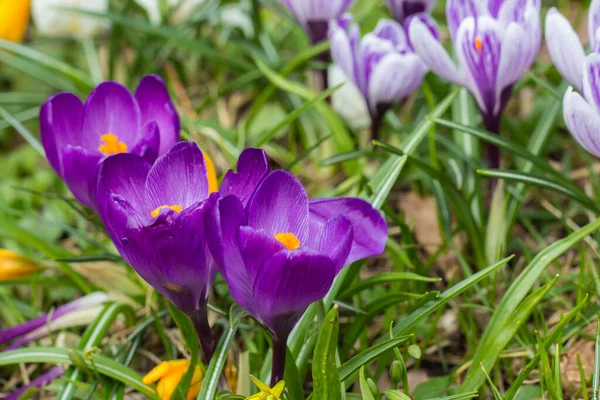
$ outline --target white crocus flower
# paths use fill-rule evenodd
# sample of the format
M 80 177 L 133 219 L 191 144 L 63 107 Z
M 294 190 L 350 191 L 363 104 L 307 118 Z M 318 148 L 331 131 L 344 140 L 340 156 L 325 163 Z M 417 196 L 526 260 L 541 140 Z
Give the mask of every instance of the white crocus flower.
M 368 128 L 371 124 L 371 119 L 367 105 L 358 87 L 348 78 L 344 72 L 338 65 L 335 64 L 330 67 L 328 72 L 329 80 L 329 86 L 333 87 L 345 82 L 345 84 L 338 89 L 332 94 L 331 99 L 333 108 L 339 115 L 343 117 L 350 126 L 356 129 Z
M 106 30 L 109 26 L 109 22 L 105 19 L 83 15 L 70 10 L 63 10 L 68 8 L 103 13 L 107 12 L 109 7 L 109 0 L 32 0 L 32 14 L 34 22 L 38 30 L 42 35 L 52 37 L 66 37 L 87 38 L 92 37 Z

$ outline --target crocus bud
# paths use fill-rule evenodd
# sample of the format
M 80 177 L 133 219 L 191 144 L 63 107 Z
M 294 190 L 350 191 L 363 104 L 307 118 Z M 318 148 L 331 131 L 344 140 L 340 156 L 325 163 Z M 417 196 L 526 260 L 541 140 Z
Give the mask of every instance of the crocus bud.
M 36 272 L 41 271 L 41 266 L 30 259 L 8 250 L 4 249 L 0 249 L 0 280 L 7 280 L 27 277 Z
M 5 0 L 0 2 L 0 39 L 3 39 L 15 42 L 21 42 L 28 25 L 30 14 L 30 0 Z
M 387 4 L 395 18 L 399 23 L 403 24 L 410 16 L 424 12 L 430 12 L 437 0 L 386 0 Z
M 401 382 L 403 373 L 403 368 L 402 363 L 398 360 L 394 360 L 391 365 L 390 368 L 390 376 L 392 380 L 392 382 L 396 385 Z

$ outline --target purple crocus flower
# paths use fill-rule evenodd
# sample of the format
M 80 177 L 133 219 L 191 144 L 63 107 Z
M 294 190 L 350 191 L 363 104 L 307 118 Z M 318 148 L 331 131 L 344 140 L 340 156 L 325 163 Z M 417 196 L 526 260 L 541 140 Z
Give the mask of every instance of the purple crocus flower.
M 585 149 L 596 157 L 600 157 L 600 54 L 594 53 L 587 56 L 584 61 L 582 85 L 583 97 L 578 93 L 574 91 L 572 87 L 568 89 L 564 97 L 563 109 L 564 117 L 567 126 L 574 137 Z
M 313 44 L 323 41 L 327 38 L 328 26 L 330 20 L 336 19 L 342 15 L 347 10 L 354 0 L 279 0 L 291 13 L 306 31 L 310 39 Z
M 102 164 L 99 171 L 98 194 L 99 213 L 118 251 L 142 278 L 189 316 L 197 327 L 207 361 L 212 355 L 214 344 L 207 318 L 207 300 L 216 270 L 215 264 L 209 250 L 209 240 L 214 236 L 212 232 L 218 225 L 213 210 L 218 198 L 218 193 L 209 193 L 205 156 L 194 142 L 180 142 L 175 145 L 153 165 L 143 158 L 134 154 L 118 154 L 108 158 Z
M 65 372 L 61 366 L 56 366 L 41 375 L 33 380 L 28 384 L 20 388 L 12 393 L 7 397 L 3 398 L 5 400 L 16 400 L 20 398 L 25 392 L 31 388 L 41 388 L 49 384 L 55 380 L 63 376 Z
M 431 70 L 446 80 L 466 87 L 471 91 L 479 106 L 487 129 L 498 134 L 501 115 L 510 97 L 514 85 L 533 63 L 539 50 L 541 41 L 540 0 L 447 0 L 447 15 L 448 25 L 460 65 L 460 71 L 455 65 L 447 52 L 431 33 L 429 28 L 419 20 L 413 20 L 410 25 L 410 37 L 416 52 Z
M 546 42 L 551 57 L 557 69 L 566 80 L 578 90 L 582 91 L 582 71 L 584 71 L 585 53 L 583 46 L 577 34 L 569 22 L 556 8 L 552 8 L 546 15 Z M 588 18 L 588 23 L 590 47 L 592 52 L 596 53 L 600 52 L 600 0 L 593 0 L 590 6 Z
M 349 79 L 359 88 L 368 106 L 372 121 L 372 133 L 376 136 L 382 118 L 386 111 L 395 103 L 407 97 L 420 85 L 427 70 L 425 66 L 415 53 L 402 26 L 393 20 L 381 20 L 373 32 L 367 34 L 361 39 L 358 26 L 352 22 L 352 18 L 348 13 L 339 19 L 331 22 L 329 34 L 333 59 L 341 68 Z M 419 20 L 426 19 L 425 15 L 419 15 Z
M 0 330 L 0 346 L 16 339 L 7 349 L 15 349 L 23 346 L 48 334 L 53 324 L 58 323 L 63 319 L 68 318 L 70 314 L 97 306 L 102 304 L 109 300 L 108 296 L 101 292 L 96 292 L 80 298 L 76 300 L 56 308 L 52 313 L 48 313 L 25 322 L 16 326 Z
M 134 95 L 126 88 L 117 82 L 105 82 L 96 87 L 89 96 L 84 105 L 76 95 L 69 93 L 60 93 L 47 100 L 42 107 L 40 115 L 40 129 L 42 142 L 51 165 L 65 182 L 78 201 L 98 211 L 95 198 L 98 167 L 101 161 L 112 154 L 129 153 L 140 155 L 152 162 L 160 155 L 165 153 L 179 139 L 180 122 L 165 85 L 161 78 L 152 74 L 142 79 Z
M 236 181 L 242 183 L 219 201 L 219 208 L 223 248 L 214 253 L 234 299 L 273 334 L 274 356 L 272 382 L 277 382 L 282 378 L 287 338 L 295 325 L 311 303 L 324 297 L 340 270 L 354 261 L 383 253 L 387 237 L 387 226 L 378 211 L 362 199 L 321 199 L 309 201 L 305 190 L 297 178 L 285 171 L 270 172 L 263 152 L 255 149 L 245 150 L 240 159 Z M 255 187 L 252 194 L 247 197 L 248 189 Z
M 426 13 L 430 12 L 434 6 L 437 0 L 386 0 L 387 3 L 395 18 L 399 23 L 403 24 L 410 16 L 425 12 Z

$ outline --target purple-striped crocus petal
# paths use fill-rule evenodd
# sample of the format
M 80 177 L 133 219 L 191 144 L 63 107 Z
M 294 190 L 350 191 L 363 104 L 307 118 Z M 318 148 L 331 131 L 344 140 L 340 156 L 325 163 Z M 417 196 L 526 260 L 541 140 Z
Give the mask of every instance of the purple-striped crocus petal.
M 96 210 L 96 194 L 97 176 L 99 164 L 102 159 L 101 155 L 97 153 L 92 153 L 85 148 L 68 145 L 62 151 L 62 158 L 65 181 L 68 187 L 78 201 L 84 205 Z
M 204 156 L 197 144 L 193 142 L 181 142 L 176 144 L 164 155 L 158 159 L 148 174 L 146 186 L 146 202 L 150 207 L 150 212 L 157 207 L 179 205 L 184 209 L 208 197 L 208 183 Z
M 376 112 L 379 104 L 392 104 L 404 99 L 419 87 L 427 70 L 417 55 L 411 53 L 403 55 L 396 53 L 390 53 L 381 60 L 373 70 L 369 84 L 369 105 L 372 111 Z
M 556 8 L 552 8 L 547 14 L 546 19 L 546 42 L 550 55 L 555 66 L 559 72 L 568 82 L 579 90 L 582 90 L 582 74 L 585 58 L 585 54 L 583 46 L 577 34 L 569 22 Z
M 232 297 L 237 303 L 253 315 L 256 315 L 253 294 L 253 288 L 255 276 L 251 279 L 241 254 L 238 234 L 241 226 L 246 223 L 245 211 L 241 203 L 237 197 L 233 196 L 228 196 L 219 200 L 220 225 L 223 241 L 223 250 L 220 252 L 213 252 L 215 259 L 219 265 L 221 273 L 228 284 L 229 290 Z
M 480 17 L 476 20 L 469 16 L 462 23 L 457 33 L 456 48 L 458 59 L 466 76 L 467 82 L 482 112 L 492 115 L 497 106 L 499 95 L 497 88 L 498 71 L 501 59 L 503 29 L 496 20 L 489 17 Z
M 149 121 L 144 127 L 141 139 L 129 153 L 135 154 L 140 156 L 149 162 L 153 164 L 159 154 L 158 153 L 161 138 L 160 137 L 160 133 L 158 125 L 155 121 Z
M 228 171 L 223 179 L 219 191 L 223 197 L 230 195 L 235 195 L 245 207 L 251 195 L 259 183 L 270 171 L 269 161 L 265 150 L 254 148 L 246 148 L 240 155 L 237 162 L 237 173 L 232 170 Z
M 256 307 L 260 321 L 273 333 L 278 337 L 282 338 L 287 336 L 310 304 L 324 297 L 330 288 L 336 273 L 332 260 L 324 255 L 305 250 L 295 250 L 293 251 L 283 251 L 276 254 L 265 262 L 258 274 L 253 290 L 253 296 L 256 301 Z
M 394 45 L 397 50 L 405 50 L 408 46 L 408 40 L 402 25 L 393 20 L 381 19 L 378 23 L 373 32 L 375 36 L 385 40 L 390 41 Z
M 498 68 L 496 86 L 496 103 L 494 111 L 494 115 L 499 115 L 504 105 L 501 100 L 501 95 L 505 89 L 511 87 L 524 75 L 526 70 L 529 66 L 529 53 L 531 46 L 530 38 L 521 26 L 512 22 L 506 31 L 502 40 L 500 62 Z
M 416 14 L 425 12 L 429 12 L 433 7 L 437 0 L 386 0 L 387 3 L 393 14 L 395 19 L 400 23 L 404 23 L 406 19 Z
M 346 217 L 340 215 L 330 219 L 326 222 L 317 239 L 318 249 L 322 254 L 327 254 L 333 262 L 337 274 L 345 265 L 352 248 L 353 238 L 353 230 L 352 225 Z
M 128 150 L 133 148 L 140 140 L 142 126 L 140 109 L 136 100 L 127 88 L 116 82 L 109 81 L 102 83 L 95 88 L 89 96 L 85 104 L 83 125 L 84 147 L 89 150 L 96 149 L 102 144 L 101 136 L 110 133 L 116 135 L 120 142 L 127 144 Z
M 337 18 L 346 11 L 354 0 L 280 0 L 290 11 L 299 22 L 304 25 L 310 21 L 328 21 Z
M 56 366 L 41 375 L 33 380 L 28 384 L 11 393 L 8 397 L 4 397 L 4 400 L 16 400 L 20 398 L 25 392 L 31 388 L 41 388 L 49 384 L 55 380 L 63 376 L 65 372 L 63 368 L 59 366 Z
M 503 24 L 506 26 L 512 22 L 516 22 L 522 25 L 525 21 L 525 14 L 529 6 L 530 0 L 504 0 L 500 6 L 500 8 L 496 18 Z
M 127 201 L 127 208 L 136 214 L 144 214 L 137 225 L 144 221 L 150 220 L 150 215 L 152 211 L 145 201 L 145 186 L 147 177 L 152 165 L 141 157 L 133 154 L 123 153 L 106 158 L 101 164 L 98 175 L 97 199 L 99 208 L 99 213 L 109 230 L 113 239 L 120 239 L 131 222 L 129 215 L 124 215 L 120 211 L 115 215 L 108 215 L 108 207 L 114 207 L 123 208 L 122 202 L 115 202 L 114 194 Z
M 356 47 L 358 46 L 359 38 L 359 32 L 354 32 L 352 37 L 348 34 L 347 29 L 355 31 L 359 28 L 353 24 L 348 28 L 344 27 L 337 21 L 331 21 L 329 29 L 329 38 L 332 58 L 338 66 L 339 65 L 346 75 L 355 82 L 358 82 L 358 74 Z
M 420 13 L 410 16 L 406 21 L 404 27 L 407 39 L 409 43 L 410 48 L 414 53 L 414 48 L 410 40 L 410 27 L 413 20 L 418 20 L 428 28 L 432 36 L 438 41 L 440 40 L 439 26 L 433 17 L 427 13 Z
M 585 58 L 583 72 L 582 82 L 583 94 L 587 102 L 598 112 L 600 112 L 600 54 L 596 53 L 592 53 Z
M 369 93 L 369 82 L 374 69 L 379 62 L 387 55 L 395 52 L 395 48 L 391 42 L 378 37 L 373 33 L 369 33 L 364 36 L 360 42 L 357 61 L 358 69 L 358 78 L 357 85 L 360 89 L 364 97 L 368 99 Z
M 600 157 L 600 117 L 596 111 L 582 98 L 580 94 L 573 91 L 573 88 L 569 88 L 565 95 L 563 105 L 563 113 L 566 124 L 572 135 L 583 148 L 596 157 Z
M 590 7 L 588 11 L 588 27 L 590 46 L 592 52 L 600 52 L 600 0 L 592 0 Z
M 0 330 L 0 346 L 16 338 L 26 335 L 26 334 L 46 325 L 48 322 L 53 321 L 71 312 L 101 304 L 108 301 L 108 296 L 102 292 L 96 292 L 80 298 L 64 305 L 58 307 L 51 313 L 43 315 L 16 326 L 6 329 Z
M 417 19 L 413 19 L 409 27 L 410 36 L 410 40 L 416 52 L 426 66 L 436 74 L 444 79 L 462 86 L 465 82 L 463 77 L 452 60 L 450 56 L 441 44 L 433 35 L 427 25 Z
M 62 178 L 65 176 L 63 171 L 62 158 L 60 154 L 65 146 L 69 144 L 74 145 L 82 145 L 83 136 L 82 132 L 83 116 L 83 105 L 78 97 L 70 93 L 61 93 L 49 98 L 43 105 L 40 112 L 40 134 L 42 143 L 47 157 L 51 165 Z
M 247 206 L 248 224 L 256 229 L 261 229 L 271 236 L 280 233 L 292 233 L 299 239 L 301 244 L 307 241 L 309 230 L 309 214 L 308 199 L 305 189 L 295 176 L 285 171 L 278 170 L 270 173 L 259 185 Z
M 139 105 L 141 113 L 141 120 L 145 124 L 153 119 L 158 125 L 160 133 L 160 147 L 156 148 L 158 155 L 163 155 L 179 140 L 180 134 L 180 122 L 178 114 L 172 102 L 165 84 L 161 77 L 157 75 L 148 75 L 141 80 L 135 92 L 135 97 Z
M 486 1 L 476 0 L 448 0 L 446 6 L 446 12 L 448 25 L 453 41 L 456 42 L 458 30 L 464 20 L 469 17 L 477 18 L 480 16 L 489 15 L 489 11 L 486 6 L 487 6 Z

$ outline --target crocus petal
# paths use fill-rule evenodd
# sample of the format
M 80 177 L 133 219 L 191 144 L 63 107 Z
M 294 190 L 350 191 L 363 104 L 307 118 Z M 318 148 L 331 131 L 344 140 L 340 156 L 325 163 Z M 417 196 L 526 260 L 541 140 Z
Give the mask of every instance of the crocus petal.
M 148 162 L 153 163 L 159 155 L 158 150 L 160 146 L 160 133 L 158 125 L 155 121 L 150 121 L 144 126 L 142 138 L 131 151 L 132 154 L 138 155 L 147 160 Z
M 235 195 L 245 207 L 251 195 L 254 191 L 261 180 L 269 173 L 270 169 L 266 152 L 263 149 L 249 148 L 243 151 L 240 155 L 237 164 L 237 173 L 232 170 L 228 171 L 223 179 L 220 190 L 221 196 Z
M 220 225 L 222 233 L 223 243 L 223 251 L 216 253 L 212 251 L 220 267 L 220 271 L 228 284 L 230 293 L 233 299 L 250 313 L 256 315 L 253 296 L 253 290 L 254 278 L 250 278 L 241 254 L 238 233 L 241 226 L 246 223 L 245 211 L 239 199 L 234 196 L 228 196 L 219 200 Z
M 346 120 L 349 125 L 357 129 L 369 127 L 371 123 L 371 119 L 368 107 L 365 100 L 357 86 L 354 83 L 344 72 L 340 67 L 335 64 L 329 67 L 329 83 L 330 87 L 335 87 L 344 82 L 344 85 L 336 90 L 331 97 L 332 106 L 335 111 Z
M 310 201 L 310 236 L 317 235 L 321 231 L 328 220 L 339 215 L 343 216 L 351 222 L 353 229 L 353 242 L 351 251 L 345 264 L 347 265 L 356 261 L 367 257 L 379 255 L 384 251 L 387 238 L 387 226 L 385 221 L 377 210 L 364 200 L 355 198 L 341 198 L 339 199 L 318 199 Z
M 68 145 L 62 151 L 63 168 L 65 178 L 65 182 L 72 193 L 78 201 L 84 205 L 94 209 L 96 208 L 96 194 L 97 176 L 99 164 L 102 158 L 100 155 L 88 152 L 85 148 Z
M 127 201 L 138 213 L 151 212 L 145 201 L 145 187 L 146 179 L 151 168 L 151 164 L 142 157 L 132 154 L 122 153 L 109 157 L 103 161 L 100 167 L 98 175 L 98 192 L 97 196 L 101 217 L 107 222 L 112 222 L 105 214 L 107 206 L 113 203 L 111 197 L 112 194 L 117 194 Z
M 421 20 L 415 19 L 411 22 L 409 30 L 410 34 L 410 41 L 416 52 L 427 67 L 444 79 L 459 85 L 464 84 L 464 80 L 461 74 L 445 49 L 435 38 L 428 27 Z
M 489 17 L 481 17 L 476 20 L 470 16 L 463 21 L 457 33 L 456 47 L 458 59 L 467 78 L 468 84 L 481 110 L 491 115 L 497 107 L 499 95 L 497 88 L 498 73 L 501 57 L 503 29 L 496 20 Z
M 353 232 L 352 225 L 348 219 L 341 215 L 339 215 L 328 220 L 317 238 L 318 246 L 318 250 L 323 254 L 327 254 L 333 262 L 336 269 L 336 273 L 340 271 L 345 265 L 351 250 L 353 241 Z
M 395 18 L 398 22 L 402 23 L 408 18 L 415 14 L 426 12 L 430 11 L 433 7 L 436 1 L 437 0 L 386 0 L 387 3 L 393 14 Z
M 76 300 L 56 308 L 52 313 L 43 315 L 16 326 L 6 329 L 0 330 L 0 345 L 7 343 L 11 340 L 24 335 L 46 325 L 50 321 L 52 321 L 74 311 L 95 306 L 103 303 L 108 300 L 108 296 L 102 292 L 96 292 L 80 298 Z
M 377 65 L 372 73 L 371 79 L 369 83 L 369 105 L 372 111 L 376 112 L 378 104 L 392 104 L 405 98 L 420 86 L 426 70 L 420 59 L 414 54 L 409 54 L 401 55 L 397 53 L 391 53 L 384 57 Z
M 515 23 L 511 23 L 508 28 L 503 38 L 501 49 L 500 62 L 497 73 L 496 90 L 497 97 L 494 112 L 495 116 L 499 114 L 503 105 L 500 97 L 502 93 L 506 88 L 511 87 L 524 75 L 528 66 L 531 43 L 527 33 L 522 27 Z
M 336 18 L 345 12 L 354 0 L 330 0 L 326 1 L 318 0 L 305 0 L 301 1 L 293 0 L 280 0 L 290 11 L 300 23 L 304 25 L 310 21 L 326 21 Z
M 273 171 L 260 184 L 247 205 L 248 224 L 256 229 L 261 229 L 271 235 L 282 233 L 293 233 L 302 243 L 306 242 L 308 235 L 308 224 L 309 218 L 308 197 L 301 183 L 291 174 L 285 171 Z
M 550 55 L 555 66 L 560 73 L 568 82 L 579 90 L 581 90 L 582 84 L 582 72 L 585 59 L 585 52 L 577 34 L 569 22 L 556 8 L 552 8 L 548 13 L 546 17 L 546 42 Z
M 410 49 L 414 52 L 414 47 L 410 40 L 410 27 L 413 20 L 418 20 L 428 28 L 431 34 L 435 40 L 439 41 L 440 37 L 439 26 L 436 21 L 432 16 L 427 13 L 420 13 L 410 16 L 406 21 L 404 27 L 405 32 L 408 39 Z
M 597 112 L 583 99 L 579 93 L 574 92 L 571 87 L 566 93 L 564 98 L 563 107 L 564 118 L 567 126 L 573 136 L 581 146 L 596 157 L 600 157 L 600 117 Z
M 83 144 L 82 123 L 83 125 L 83 105 L 78 97 L 70 93 L 61 93 L 49 98 L 43 105 L 40 112 L 40 136 L 48 159 L 51 165 L 60 176 L 64 178 L 64 174 L 61 155 L 60 154 L 62 150 L 66 145 L 70 144 L 75 146 Z
M 12 393 L 7 397 L 3 398 L 6 400 L 16 400 L 20 398 L 25 392 L 31 388 L 41 388 L 47 385 L 53 381 L 63 376 L 65 372 L 61 366 L 56 366 L 41 375 L 33 380 L 28 384 L 20 388 Z
M 600 112 L 600 54 L 594 53 L 586 57 L 584 62 L 583 79 L 582 83 L 583 89 L 583 93 L 587 102 L 599 112 Z
M 314 253 L 303 250 L 281 251 L 266 261 L 258 274 L 253 291 L 259 318 L 274 334 L 283 337 L 289 333 L 308 306 L 312 303 L 324 297 L 331 286 L 335 275 L 335 268 L 330 258 L 324 255 Z
M 160 133 L 160 147 L 158 151 L 158 155 L 163 155 L 179 140 L 180 132 L 180 121 L 176 110 L 172 102 L 165 84 L 161 77 L 154 75 L 148 75 L 141 80 L 136 90 L 135 95 L 140 108 L 142 121 L 146 123 L 149 121 L 154 120 L 158 125 Z
M 239 246 L 245 266 L 248 277 L 249 283 L 253 286 L 259 271 L 265 261 L 276 253 L 285 249 L 283 245 L 272 236 L 263 231 L 257 230 L 247 226 L 241 226 L 239 232 Z
M 85 148 L 89 150 L 96 149 L 102 144 L 101 137 L 109 133 L 116 135 L 120 142 L 125 142 L 130 150 L 139 142 L 142 126 L 139 105 L 128 89 L 119 83 L 110 81 L 102 83 L 95 88 L 89 96 L 85 105 L 83 127 Z
M 498 13 L 497 18 L 501 23 L 507 25 L 511 22 L 516 22 L 522 24 L 524 23 L 525 15 L 528 6 L 529 0 L 504 0 L 500 6 Z
M 197 202 L 206 199 L 208 194 L 208 183 L 205 162 L 203 154 L 196 143 L 190 142 L 180 142 L 175 145 L 163 156 L 158 159 L 149 173 L 146 186 L 146 199 L 152 210 L 159 207 L 166 206 L 179 205 L 184 209 Z
M 408 39 L 403 28 L 400 24 L 395 21 L 386 19 L 381 19 L 378 23 L 373 32 L 376 36 L 382 39 L 389 41 L 398 49 L 406 49 L 408 46 Z
M 588 11 L 588 27 L 590 46 L 593 52 L 598 52 L 600 49 L 600 37 L 599 33 L 600 23 L 600 1 L 596 0 L 592 0 L 590 7 Z
M 332 58 L 335 62 L 345 73 L 345 74 L 356 82 L 358 81 L 357 74 L 356 57 L 355 44 L 351 43 L 351 39 L 346 31 L 346 28 L 341 26 L 337 21 L 331 21 L 329 31 L 329 36 Z M 354 24 L 352 28 L 356 28 Z
M 476 18 L 480 16 L 489 15 L 489 11 L 486 6 L 487 6 L 486 1 L 476 0 L 448 0 L 446 6 L 446 10 L 448 26 L 453 40 L 455 40 L 457 36 L 457 32 L 461 24 L 466 18 L 471 17 Z

